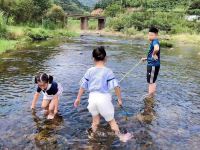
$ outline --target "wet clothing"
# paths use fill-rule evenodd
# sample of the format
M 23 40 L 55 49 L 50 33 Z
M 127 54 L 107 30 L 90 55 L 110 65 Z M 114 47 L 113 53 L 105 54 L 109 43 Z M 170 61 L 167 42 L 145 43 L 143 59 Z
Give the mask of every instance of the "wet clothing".
M 37 92 L 40 93 L 42 92 L 44 97 L 42 98 L 48 100 L 52 100 L 56 94 L 57 95 L 60 96 L 62 94 L 63 90 L 62 86 L 60 85 L 62 84 L 59 84 L 53 81 L 50 85 L 49 83 L 48 86 L 46 90 L 42 90 L 39 86 L 37 89 Z
M 80 83 L 82 88 L 89 90 L 89 92 L 95 92 L 108 93 L 109 91 L 110 90 L 118 86 L 119 86 L 118 81 L 116 79 L 114 74 L 111 69 L 110 69 L 106 67 L 99 68 L 95 67 L 91 67 L 93 68 L 88 69 L 81 81 Z
M 158 60 L 155 60 L 152 56 L 154 50 L 154 46 L 157 45 L 159 45 L 160 48 L 160 44 L 158 40 L 159 39 L 154 39 L 150 44 L 150 45 L 147 56 L 147 65 L 150 66 L 160 66 L 160 50 L 158 51 L 156 55 L 158 56 Z
M 147 81 L 150 85 L 151 84 L 156 82 L 160 67 L 161 66 L 147 66 Z

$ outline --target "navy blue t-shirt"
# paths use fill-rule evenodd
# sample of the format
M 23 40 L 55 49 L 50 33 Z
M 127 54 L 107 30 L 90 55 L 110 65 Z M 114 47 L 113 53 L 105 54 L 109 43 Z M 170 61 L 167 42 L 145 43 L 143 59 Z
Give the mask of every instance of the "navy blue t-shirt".
M 158 40 L 159 39 L 154 39 L 150 44 L 150 45 L 147 56 L 147 65 L 150 66 L 160 66 L 160 48 L 159 48 L 159 51 L 158 51 L 156 55 L 158 56 L 158 60 L 155 60 L 152 56 L 154 50 L 154 46 L 157 45 L 159 45 L 159 46 L 160 47 L 160 44 Z
M 39 94 L 42 90 L 45 94 L 46 93 L 49 95 L 55 95 L 58 91 L 58 84 L 57 83 L 53 81 L 51 84 L 51 87 L 47 90 L 43 90 L 39 87 L 38 86 L 37 91 Z

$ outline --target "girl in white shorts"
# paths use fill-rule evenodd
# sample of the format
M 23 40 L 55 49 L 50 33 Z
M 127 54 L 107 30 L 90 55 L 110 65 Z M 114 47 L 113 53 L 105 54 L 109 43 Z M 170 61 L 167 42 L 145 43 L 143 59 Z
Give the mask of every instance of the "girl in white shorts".
M 112 89 L 114 89 L 117 96 L 119 105 L 122 105 L 121 92 L 118 82 L 115 77 L 111 69 L 105 67 L 106 57 L 106 53 L 104 47 L 99 47 L 93 50 L 93 55 L 95 66 L 87 70 L 87 71 L 81 81 L 81 84 L 77 98 L 74 103 L 75 108 L 76 107 L 80 104 L 81 98 L 81 97 L 86 89 L 90 92 L 88 101 L 89 103 L 87 108 L 92 115 L 93 120 L 92 123 L 92 128 L 93 132 L 95 132 L 100 122 L 100 116 L 101 116 L 110 124 L 111 128 L 120 139 L 121 141 L 125 142 L 133 136 L 129 133 L 125 134 L 121 134 L 118 126 L 114 118 L 114 107 L 112 103 L 112 97 L 110 93 L 108 92 Z
M 54 81 L 53 82 L 53 77 L 44 73 L 39 73 L 39 74 L 35 76 L 35 83 L 38 85 L 37 90 L 35 94 L 32 102 L 31 109 L 35 109 L 35 106 L 38 100 L 39 96 L 42 91 L 43 95 L 43 98 L 42 107 L 45 111 L 46 116 L 47 114 L 47 119 L 53 119 L 55 115 L 58 111 L 58 108 L 59 96 L 62 94 L 63 90 L 62 86 Z

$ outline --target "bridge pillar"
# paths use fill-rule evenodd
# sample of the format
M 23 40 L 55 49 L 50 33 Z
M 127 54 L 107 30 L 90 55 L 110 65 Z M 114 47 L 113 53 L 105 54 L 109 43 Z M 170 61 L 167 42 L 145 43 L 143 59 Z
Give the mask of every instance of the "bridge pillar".
M 105 28 L 105 18 L 98 18 L 98 30 L 101 30 Z
M 88 28 L 88 22 L 89 18 L 87 17 L 80 17 L 81 23 L 81 30 L 87 30 Z

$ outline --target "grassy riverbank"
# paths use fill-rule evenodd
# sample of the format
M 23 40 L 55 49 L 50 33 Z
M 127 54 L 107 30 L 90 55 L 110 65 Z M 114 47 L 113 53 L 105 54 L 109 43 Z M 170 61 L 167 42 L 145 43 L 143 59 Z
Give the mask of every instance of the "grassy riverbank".
M 0 53 L 1 53 L 9 49 L 14 49 L 16 45 L 17 41 L 15 40 L 8 40 L 0 39 Z
M 80 29 L 80 20 L 69 19 L 67 24 L 66 27 L 62 28 L 57 28 L 53 30 L 47 29 L 41 26 L 36 27 L 22 26 L 7 26 L 7 32 L 5 37 L 4 38 L 0 38 L 0 53 L 4 52 L 7 50 L 13 50 L 17 49 L 26 48 L 26 45 L 31 44 L 35 45 L 34 44 L 34 42 L 42 42 L 50 39 L 57 38 L 68 38 L 72 37 L 79 36 L 82 31 Z M 97 29 L 97 20 L 92 20 L 92 18 L 89 22 L 89 30 L 94 31 Z
M 74 37 L 80 35 L 76 31 L 67 27 L 65 28 L 58 28 L 53 30 L 42 28 L 44 27 L 36 27 L 34 28 L 26 26 L 7 26 L 7 32 L 5 37 L 4 38 L 0 38 L 0 53 L 4 52 L 7 50 L 13 50 L 22 48 L 26 48 L 26 45 L 31 44 L 35 42 L 39 42 L 46 41 L 50 39 L 57 38 L 67 38 Z M 72 24 L 71 22 L 70 24 Z
M 198 34 L 180 33 L 182 34 L 168 34 L 164 32 L 160 32 L 159 34 L 159 38 L 161 42 L 161 46 L 164 47 L 169 47 L 169 48 L 180 45 L 188 44 L 188 45 L 192 44 L 193 45 L 200 46 L 199 44 L 200 42 L 200 35 Z M 94 34 L 108 36 L 113 36 L 129 38 L 136 39 L 147 40 L 147 36 L 148 32 L 146 31 L 138 31 L 133 34 L 129 34 L 121 32 L 117 32 L 112 30 L 108 28 L 105 29 L 101 31 L 90 30 L 88 31 L 82 31 L 78 33 L 83 34 Z
M 4 52 L 7 50 L 13 50 L 17 49 L 26 48 L 27 45 L 32 44 L 34 45 L 34 42 L 36 42 L 47 41 L 50 39 L 57 38 L 68 38 L 78 36 L 81 34 L 96 34 L 108 36 L 116 36 L 129 38 L 138 39 L 147 39 L 147 30 L 140 31 L 132 30 L 124 32 L 118 32 L 113 30 L 108 27 L 101 31 L 96 30 L 97 28 L 97 21 L 93 20 L 89 20 L 89 30 L 87 31 L 81 31 L 80 28 L 80 22 L 81 21 L 72 19 L 68 21 L 68 25 L 64 28 L 60 28 L 52 30 L 43 28 L 44 27 L 37 27 L 33 28 L 26 26 L 8 26 L 7 29 L 7 39 L 0 39 L 0 53 Z M 181 33 L 179 34 L 167 34 L 167 33 L 163 31 L 159 33 L 161 44 L 164 47 L 168 47 L 170 48 L 180 44 L 192 44 L 199 45 L 200 41 L 200 35 L 198 34 Z

